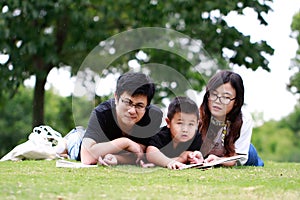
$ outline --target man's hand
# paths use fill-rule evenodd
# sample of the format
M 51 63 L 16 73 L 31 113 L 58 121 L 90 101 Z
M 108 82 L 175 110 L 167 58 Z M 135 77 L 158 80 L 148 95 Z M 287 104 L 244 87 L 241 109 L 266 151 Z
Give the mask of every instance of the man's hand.
M 106 154 L 108 155 L 105 155 L 103 159 L 102 159 L 101 155 L 98 159 L 98 165 L 110 166 L 117 165 L 118 163 L 116 156 L 115 156 L 111 154 Z
M 136 161 L 136 163 L 139 163 L 140 159 L 141 161 L 144 155 L 144 146 L 137 143 L 127 138 L 126 137 L 127 141 L 127 144 L 125 149 L 124 150 L 131 152 L 135 154 L 137 158 Z
M 140 166 L 143 168 L 151 168 L 155 167 L 155 164 L 153 163 L 146 163 L 142 160 L 140 160 Z

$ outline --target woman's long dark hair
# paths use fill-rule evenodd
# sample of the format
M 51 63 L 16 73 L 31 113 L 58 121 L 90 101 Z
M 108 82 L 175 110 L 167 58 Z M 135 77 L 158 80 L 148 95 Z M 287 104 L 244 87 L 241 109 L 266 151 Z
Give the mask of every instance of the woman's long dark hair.
M 224 142 L 225 156 L 232 156 L 235 152 L 235 148 L 234 144 L 236 140 L 240 137 L 240 132 L 243 121 L 242 120 L 242 116 L 241 109 L 244 103 L 244 87 L 242 78 L 236 73 L 228 70 L 224 70 L 215 74 L 209 81 L 206 88 L 206 92 L 204 96 L 203 101 L 200 107 L 200 122 L 199 129 L 202 135 L 203 142 L 205 138 L 210 124 L 211 117 L 211 113 L 208 106 L 208 102 L 209 92 L 216 89 L 223 84 L 230 83 L 233 88 L 234 88 L 236 92 L 236 96 L 233 108 L 226 116 L 226 120 L 230 121 L 229 131 L 226 136 Z

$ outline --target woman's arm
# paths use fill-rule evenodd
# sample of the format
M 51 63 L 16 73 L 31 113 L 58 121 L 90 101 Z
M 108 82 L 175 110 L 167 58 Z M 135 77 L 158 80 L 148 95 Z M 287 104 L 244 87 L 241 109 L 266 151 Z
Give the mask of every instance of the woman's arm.
M 224 158 L 226 157 L 219 157 L 215 155 L 211 154 L 203 161 L 206 163 L 216 162 L 217 161 Z M 229 167 L 234 166 L 236 165 L 236 161 L 229 161 L 227 162 L 226 162 L 222 164 L 221 165 L 225 167 Z M 234 156 L 237 155 L 236 153 Z

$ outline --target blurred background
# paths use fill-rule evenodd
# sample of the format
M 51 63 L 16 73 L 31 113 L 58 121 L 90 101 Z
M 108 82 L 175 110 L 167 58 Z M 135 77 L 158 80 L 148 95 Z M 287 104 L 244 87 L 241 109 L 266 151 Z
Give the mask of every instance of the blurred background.
M 34 126 L 45 124 L 65 135 L 77 125 L 86 126 L 92 108 L 99 103 L 111 97 L 115 87 L 115 82 L 119 75 L 129 70 L 148 72 L 156 81 L 158 91 L 153 102 L 163 109 L 168 105 L 169 99 L 179 94 L 192 95 L 197 104 L 201 104 L 202 92 L 207 80 L 219 69 L 231 69 L 240 74 L 244 81 L 246 91 L 245 98 L 246 107 L 252 114 L 255 124 L 252 141 L 263 159 L 284 162 L 300 162 L 300 106 L 299 101 L 300 79 L 299 47 L 300 41 L 300 0 L 270 0 L 262 1 L 258 0 L 248 1 L 244 0 L 218 1 L 175 0 L 162 2 L 157 0 L 143 1 L 133 1 L 125 0 L 120 2 L 108 1 L 103 2 L 82 0 L 74 2 L 70 0 L 40 2 L 16 0 L 7 0 L 0 2 L 0 123 L 0 158 L 17 145 L 26 141 Z M 116 47 L 119 34 L 125 31 L 135 30 L 144 27 L 157 27 L 176 31 L 177 37 L 169 36 L 162 37 L 156 32 L 150 31 L 150 35 L 144 34 L 137 35 L 134 43 L 141 48 L 134 48 L 122 37 L 122 46 Z M 90 53 L 96 49 L 97 53 L 101 52 L 101 56 L 96 58 L 97 63 L 89 63 L 87 57 L 98 56 Z M 181 74 L 189 84 L 182 84 L 176 76 L 170 76 L 169 72 Z M 144 40 L 154 42 L 148 45 L 158 48 L 150 48 L 137 43 Z M 168 69 L 161 78 L 157 72 L 162 69 Z M 129 49 L 125 53 L 118 55 L 120 48 Z M 94 65 L 98 70 L 89 70 L 90 65 Z M 84 92 L 80 94 L 77 83 Z

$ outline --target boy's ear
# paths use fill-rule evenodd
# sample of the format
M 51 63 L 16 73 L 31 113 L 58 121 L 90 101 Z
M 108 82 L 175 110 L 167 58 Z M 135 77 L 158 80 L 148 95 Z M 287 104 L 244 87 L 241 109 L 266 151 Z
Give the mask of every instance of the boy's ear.
M 165 118 L 166 124 L 167 122 L 167 127 L 170 128 L 170 124 L 171 122 L 169 118 Z

